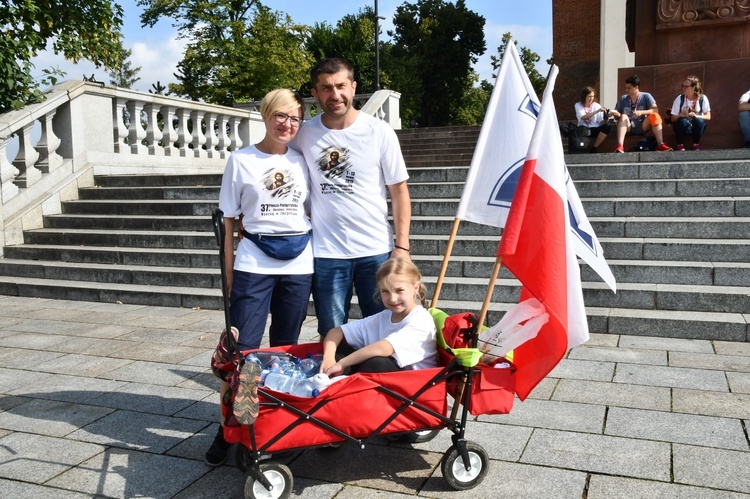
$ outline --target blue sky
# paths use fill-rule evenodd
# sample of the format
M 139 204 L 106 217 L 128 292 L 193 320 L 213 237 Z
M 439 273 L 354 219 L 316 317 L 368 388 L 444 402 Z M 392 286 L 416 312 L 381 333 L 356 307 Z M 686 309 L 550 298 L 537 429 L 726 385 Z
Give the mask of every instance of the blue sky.
M 503 33 L 510 31 L 521 46 L 527 47 L 540 55 L 539 71 L 545 75 L 548 68 L 544 61 L 551 56 L 552 48 L 552 0 L 464 0 L 467 8 L 483 16 L 486 21 L 485 26 L 486 52 L 479 60 L 475 68 L 482 79 L 490 79 L 492 72 L 490 56 L 496 54 Z M 161 21 L 153 28 L 140 28 L 140 15 L 143 9 L 136 5 L 136 0 L 118 0 L 125 13 L 123 32 L 125 46 L 132 50 L 131 61 L 134 67 L 141 66 L 140 79 L 133 88 L 145 91 L 158 80 L 163 85 L 175 81 L 173 75 L 177 63 L 181 58 L 185 41 L 176 39 L 177 33 L 169 21 Z M 342 2 L 322 2 L 314 3 L 309 0 L 264 0 L 263 4 L 273 9 L 288 13 L 296 23 L 312 25 L 316 22 L 326 22 L 333 25 L 346 14 L 353 14 L 367 6 L 374 6 L 374 0 L 367 1 L 353 0 Z M 41 75 L 42 67 L 57 66 L 68 74 L 65 79 L 82 79 L 83 75 L 95 74 L 97 80 L 109 83 L 108 74 L 85 61 L 75 65 L 51 53 L 42 54 L 35 62 L 36 66 L 35 76 Z M 403 4 L 405 0 L 378 0 L 379 14 L 387 19 L 381 21 L 383 33 L 392 28 L 391 20 L 397 6 Z

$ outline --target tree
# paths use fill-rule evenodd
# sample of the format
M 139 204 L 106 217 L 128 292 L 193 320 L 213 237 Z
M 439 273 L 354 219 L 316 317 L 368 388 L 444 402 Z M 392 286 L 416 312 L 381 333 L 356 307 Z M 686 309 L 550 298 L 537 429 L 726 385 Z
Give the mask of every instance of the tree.
M 357 83 L 357 93 L 371 93 L 375 91 L 375 47 L 374 38 L 375 34 L 374 9 L 369 6 L 359 10 L 356 15 L 349 14 L 345 16 L 336 24 L 335 28 L 326 23 L 316 23 L 310 32 L 306 47 L 316 62 L 328 57 L 342 57 L 351 63 L 355 70 L 355 76 Z M 386 55 L 390 44 L 381 41 L 380 46 L 381 56 Z M 389 86 L 388 74 L 381 71 L 381 86 Z M 305 94 L 309 95 L 309 81 L 304 88 Z
M 110 83 L 114 86 L 126 89 L 131 89 L 134 84 L 142 78 L 136 76 L 141 69 L 141 67 L 132 68 L 132 63 L 128 60 L 132 54 L 132 49 L 122 50 L 123 64 L 117 69 L 112 69 L 108 72 L 110 79 Z
M 154 84 L 152 84 L 152 88 L 147 90 L 150 93 L 160 95 L 168 95 L 167 87 L 163 86 L 159 80 Z
M 485 21 L 483 17 L 467 9 L 464 0 L 456 0 L 455 4 L 441 0 L 417 0 L 416 4 L 405 3 L 397 8 L 394 18 L 394 30 L 388 33 L 394 39 L 388 66 L 394 82 L 394 89 L 402 93 L 402 115 L 407 123 L 413 118 L 424 126 L 441 126 L 453 124 L 465 103 L 466 90 L 475 80 L 472 66 L 484 52 L 486 48 L 483 29 Z
M 547 77 L 538 72 L 535 65 L 541 58 L 538 54 L 525 47 L 521 47 L 518 51 L 523 66 L 528 75 L 532 85 L 538 96 L 540 97 L 546 84 Z M 501 65 L 502 59 L 508 44 L 512 36 L 509 31 L 503 35 L 501 44 L 498 48 L 498 56 L 491 56 L 491 60 L 493 71 L 497 71 Z M 546 62 L 551 65 L 553 60 L 549 59 Z M 518 40 L 513 40 L 514 44 L 518 45 Z
M 137 4 L 147 7 L 141 16 L 142 26 L 152 26 L 162 18 L 171 18 L 181 37 L 192 40 L 187 46 L 182 60 L 178 63 L 177 84 L 170 84 L 169 88 L 172 93 L 193 99 L 226 105 L 239 101 L 258 100 L 275 87 L 298 88 L 307 78 L 307 71 L 311 64 L 309 55 L 303 48 L 306 33 L 304 27 L 294 24 L 289 16 L 269 9 L 256 0 L 139 0 Z
M 58 69 L 42 69 L 44 76 L 38 83 L 31 75 L 34 66 L 31 60 L 40 52 L 46 49 L 48 41 L 52 41 L 52 49 L 57 54 L 63 54 L 66 59 L 76 62 L 82 59 L 88 59 L 97 67 L 118 68 L 122 61 L 121 45 L 122 8 L 111 0 L 82 0 L 73 2 L 66 0 L 3 0 L 0 4 L 0 83 L 0 112 L 21 108 L 28 104 L 40 101 L 42 97 L 40 85 L 54 84 L 57 76 L 63 75 Z

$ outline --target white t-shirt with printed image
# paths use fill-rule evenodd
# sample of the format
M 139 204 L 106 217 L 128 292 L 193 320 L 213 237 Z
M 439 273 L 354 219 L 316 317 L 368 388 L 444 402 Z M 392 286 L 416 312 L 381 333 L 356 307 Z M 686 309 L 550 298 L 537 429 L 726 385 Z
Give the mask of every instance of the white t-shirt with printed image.
M 388 219 L 387 186 L 407 181 L 408 175 L 396 134 L 390 126 L 375 117 L 359 112 L 353 124 L 342 130 L 329 129 L 322 123 L 320 115 L 303 124 L 291 146 L 297 148 L 304 154 L 310 174 L 311 212 L 313 231 L 313 244 L 315 257 L 334 258 L 358 258 L 387 253 L 393 250 L 393 233 Z
M 397 323 L 391 323 L 392 312 L 387 309 L 376 314 L 362 319 L 346 323 L 341 326 L 346 340 L 351 347 L 358 349 L 383 339 L 387 340 L 394 349 L 394 358 L 399 366 L 408 369 L 420 369 L 438 366 L 438 362 L 436 342 L 436 329 L 434 320 L 428 311 L 418 304 L 403 320 Z
M 303 155 L 289 148 L 286 154 L 278 155 L 264 154 L 253 145 L 231 153 L 223 176 L 219 199 L 219 207 L 227 218 L 238 217 L 243 213 L 243 226 L 248 233 L 269 233 L 310 231 L 311 226 L 306 207 L 309 194 L 307 172 Z M 313 272 L 313 257 L 311 242 L 302 254 L 291 260 L 279 260 L 268 256 L 247 238 L 243 238 L 237 248 L 234 269 L 246 272 L 278 275 L 287 274 L 309 274 Z

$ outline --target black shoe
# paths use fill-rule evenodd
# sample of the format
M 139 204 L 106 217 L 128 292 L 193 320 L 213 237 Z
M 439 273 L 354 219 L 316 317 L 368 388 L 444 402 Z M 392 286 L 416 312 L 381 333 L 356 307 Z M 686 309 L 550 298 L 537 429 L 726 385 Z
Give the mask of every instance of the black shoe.
M 219 429 L 210 448 L 206 453 L 204 461 L 208 466 L 215 467 L 223 465 L 226 461 L 228 457 L 230 448 L 232 444 L 226 442 L 223 436 L 223 427 L 219 425 Z
M 598 151 L 596 147 L 591 147 L 589 151 L 589 153 L 597 153 Z

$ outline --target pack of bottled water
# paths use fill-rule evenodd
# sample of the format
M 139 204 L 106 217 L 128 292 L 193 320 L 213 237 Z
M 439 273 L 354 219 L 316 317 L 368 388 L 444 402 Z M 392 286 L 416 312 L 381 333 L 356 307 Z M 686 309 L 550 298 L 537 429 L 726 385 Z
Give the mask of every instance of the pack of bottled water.
M 302 397 L 317 397 L 322 389 L 326 388 L 332 381 L 324 374 L 319 373 L 321 363 L 323 358 L 322 354 L 309 354 L 304 358 L 299 358 L 290 354 L 281 352 L 257 352 L 246 356 L 245 362 L 255 362 L 261 366 L 261 387 Z

